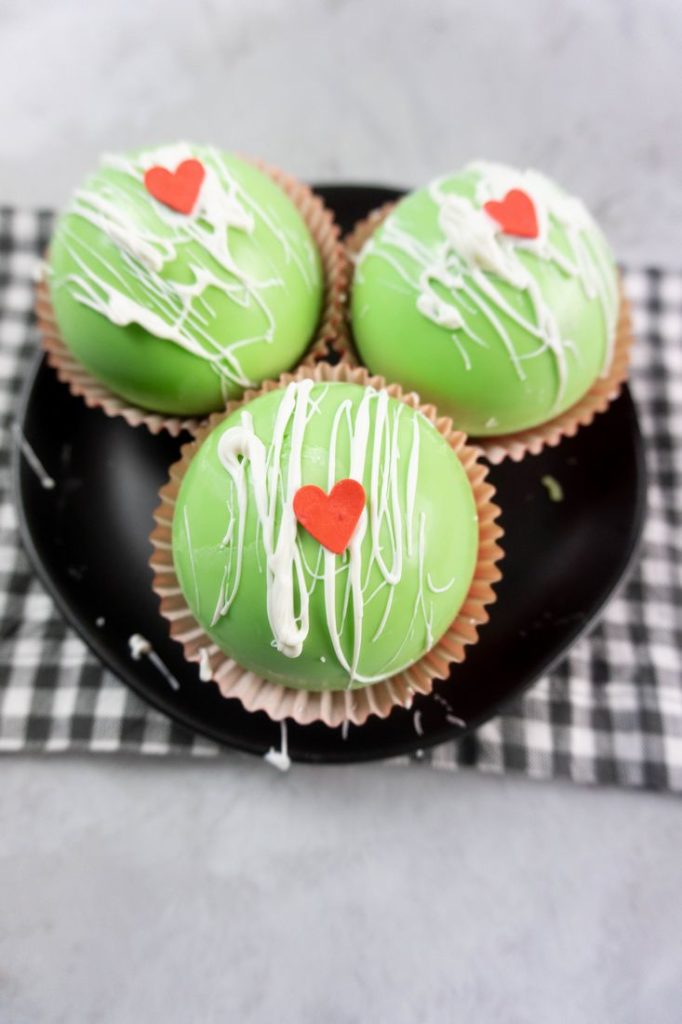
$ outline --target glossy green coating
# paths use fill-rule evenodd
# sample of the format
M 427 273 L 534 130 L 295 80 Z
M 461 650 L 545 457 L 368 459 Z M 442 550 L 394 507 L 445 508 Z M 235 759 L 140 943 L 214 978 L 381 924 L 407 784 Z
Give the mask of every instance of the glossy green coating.
M 273 682 L 309 690 L 338 690 L 389 677 L 420 658 L 449 627 L 468 593 L 478 554 L 478 520 L 471 485 L 457 455 L 427 419 L 399 401 L 389 398 L 387 409 L 391 435 L 385 435 L 378 458 L 378 496 L 395 483 L 400 514 L 383 519 L 378 533 L 382 554 L 390 569 L 397 521 L 402 532 L 402 570 L 395 584 L 388 586 L 375 559 L 369 526 L 360 547 L 363 612 L 360 655 L 353 681 L 335 654 L 328 624 L 323 578 L 325 554 L 316 540 L 297 524 L 297 544 L 303 560 L 310 615 L 309 631 L 298 657 L 289 657 L 277 650 L 267 611 L 266 556 L 255 503 L 252 464 L 245 459 L 248 500 L 243 547 L 243 565 L 235 600 L 227 613 L 212 622 L 224 581 L 230 586 L 235 577 L 239 517 L 236 488 L 217 451 L 224 433 L 244 422 L 240 408 L 213 429 L 192 459 L 180 487 L 173 519 L 173 558 L 182 592 L 195 617 L 219 647 L 244 667 Z M 362 482 L 366 492 L 368 523 L 372 513 L 372 468 L 378 404 L 377 393 L 352 383 L 315 384 L 309 398 L 309 418 L 303 437 L 300 462 L 301 485 L 314 484 L 327 491 L 330 452 L 335 451 L 334 482 L 349 477 L 351 446 L 345 415 L 334 448 L 331 437 L 335 415 L 344 401 L 354 424 L 364 397 L 369 390 L 369 428 Z M 353 598 L 349 599 L 345 624 L 341 622 L 348 577 L 349 551 L 331 562 L 336 569 L 335 592 L 341 648 L 349 664 L 355 631 Z M 254 431 L 270 453 L 276 417 L 285 393 L 282 389 L 257 398 L 244 407 L 252 418 Z M 418 440 L 416 487 L 412 518 L 408 509 L 409 475 L 416 434 Z M 290 420 L 285 433 L 280 464 L 283 482 L 287 480 L 293 440 Z M 389 441 L 395 426 L 397 447 L 396 480 L 390 470 Z M 278 486 L 274 521 L 281 524 L 284 488 Z M 295 609 L 300 607 L 300 585 L 295 584 Z M 228 544 L 223 543 L 233 516 L 234 521 Z M 412 544 L 406 538 L 411 528 Z
M 300 361 L 314 335 L 323 301 L 323 275 L 318 250 L 302 217 L 288 196 L 264 173 L 237 157 L 208 148 L 182 144 L 106 160 L 77 193 L 57 223 L 49 251 L 48 280 L 58 328 L 66 344 L 93 376 L 133 405 L 168 414 L 199 415 L 224 407 L 225 399 L 240 397 L 245 387 L 277 376 Z M 199 158 L 207 171 L 197 205 L 190 215 L 179 214 L 152 197 L 144 185 L 144 171 L 157 163 L 171 171 L 187 158 Z M 185 302 L 177 289 L 197 283 L 201 274 L 210 280 Z M 214 367 L 210 359 L 220 348 L 229 354 Z M 136 314 L 127 305 L 121 314 L 121 301 L 137 304 Z M 244 219 L 243 224 L 226 223 L 230 216 Z M 181 340 L 162 336 L 177 331 Z
M 539 194 L 561 205 L 568 219 L 575 214 L 581 224 L 577 235 L 549 211 L 545 254 L 520 239 L 516 252 L 521 266 L 532 278 L 565 346 L 566 369 L 563 379 L 554 354 L 513 318 L 517 313 L 537 327 L 538 317 L 529 292 L 483 268 L 482 279 L 494 287 L 494 296 L 475 281 L 466 252 L 455 252 L 448 269 L 461 275 L 470 292 L 454 289 L 430 276 L 434 294 L 447 303 L 454 303 L 474 337 L 435 322 L 417 308 L 425 268 L 437 266 L 447 240 L 431 185 L 405 197 L 376 231 L 359 257 L 352 290 L 351 307 L 353 337 L 362 361 L 373 372 L 418 392 L 423 402 L 434 402 L 460 429 L 475 436 L 496 436 L 530 428 L 557 416 L 583 397 L 603 370 L 614 333 L 617 304 L 617 271 L 602 234 L 584 208 L 545 178 Z M 460 196 L 481 210 L 481 184 L 484 174 L 474 166 L 440 181 L 441 194 Z M 589 295 L 580 277 L 558 264 L 576 261 L 571 241 L 578 237 L 598 293 Z M 502 339 L 500 324 L 520 360 L 516 368 Z M 502 167 L 513 187 L 516 172 Z M 546 258 L 550 247 L 559 259 Z

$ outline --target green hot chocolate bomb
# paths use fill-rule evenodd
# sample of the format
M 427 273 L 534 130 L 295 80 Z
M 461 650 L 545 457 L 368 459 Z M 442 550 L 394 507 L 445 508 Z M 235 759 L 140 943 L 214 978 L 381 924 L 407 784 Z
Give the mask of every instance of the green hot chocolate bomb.
M 104 159 L 99 170 L 87 180 L 58 221 L 49 251 L 48 281 L 57 324 L 64 342 L 93 376 L 132 404 L 167 414 L 200 415 L 224 407 L 226 399 L 240 397 L 245 388 L 275 377 L 298 362 L 313 338 L 323 301 L 323 277 L 318 250 L 298 210 L 279 186 L 249 163 L 211 148 L 181 144 Z
M 195 618 L 220 648 L 242 666 L 277 684 L 317 691 L 359 687 L 388 678 L 418 660 L 437 642 L 456 616 L 468 592 L 478 556 L 478 523 L 475 502 L 467 475 L 453 449 L 422 414 L 383 393 L 354 384 L 301 381 L 259 397 L 231 414 L 208 434 L 191 461 L 180 486 L 173 519 L 173 559 L 182 592 Z M 338 555 L 315 539 L 315 519 L 304 528 L 294 496 L 313 484 L 330 496 L 335 485 L 350 479 L 363 485 L 365 500 L 345 551 Z
M 351 304 L 353 334 L 359 354 L 369 369 L 401 384 L 452 417 L 457 427 L 475 436 L 496 436 L 531 428 L 560 414 L 579 400 L 611 363 L 619 303 L 617 272 L 605 240 L 584 206 L 536 171 L 521 172 L 501 165 L 479 163 L 412 193 L 402 200 L 366 243 L 357 261 Z

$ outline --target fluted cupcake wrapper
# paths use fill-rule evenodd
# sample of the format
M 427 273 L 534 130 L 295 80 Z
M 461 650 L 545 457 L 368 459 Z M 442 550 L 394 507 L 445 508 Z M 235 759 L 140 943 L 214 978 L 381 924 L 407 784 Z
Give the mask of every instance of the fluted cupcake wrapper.
M 324 299 L 318 329 L 300 365 L 313 366 L 327 355 L 331 349 L 343 353 L 349 345 L 345 339 L 346 323 L 344 308 L 348 285 L 348 265 L 345 249 L 340 240 L 340 231 L 332 213 L 325 205 L 322 199 L 307 186 L 278 168 L 244 155 L 240 157 L 267 175 L 287 194 L 299 211 L 319 250 L 324 274 Z M 43 346 L 48 362 L 74 395 L 81 398 L 89 407 L 100 408 L 108 417 L 120 416 L 133 427 L 143 425 L 153 434 L 165 431 L 176 437 L 185 430 L 195 434 L 206 417 L 188 417 L 172 416 L 148 410 L 131 404 L 94 378 L 69 349 L 59 333 L 46 281 L 43 277 L 37 284 L 35 309 Z
M 180 460 L 170 468 L 169 481 L 161 488 L 159 505 L 154 515 L 156 525 L 150 539 L 154 550 L 150 563 L 154 573 L 153 588 L 160 599 L 160 613 L 169 621 L 171 637 L 183 645 L 186 660 L 203 664 L 205 677 L 214 680 L 224 697 L 238 699 L 249 712 L 264 711 L 275 721 L 290 719 L 302 725 L 320 721 L 333 728 L 347 722 L 361 726 L 372 714 L 385 719 L 395 707 L 409 707 L 415 695 L 430 693 L 434 680 L 449 677 L 451 665 L 464 660 L 467 646 L 477 643 L 479 628 L 489 619 L 487 608 L 496 598 L 493 586 L 502 576 L 498 564 L 504 554 L 498 543 L 503 531 L 497 522 L 500 511 L 493 501 L 495 490 L 487 481 L 488 469 L 480 460 L 480 453 L 468 444 L 465 434 L 455 430 L 450 419 L 439 416 L 434 406 L 421 404 L 416 393 L 405 394 L 397 384 L 387 385 L 383 378 L 370 375 L 365 368 L 321 363 L 314 367 L 301 367 L 294 373 L 283 374 L 278 382 L 266 382 L 260 389 L 246 392 L 241 401 L 230 403 L 225 413 L 214 414 L 200 429 L 194 441 L 182 447 Z M 476 503 L 479 525 L 478 558 L 469 591 L 453 623 L 432 649 L 408 669 L 387 680 L 353 690 L 316 692 L 285 687 L 258 677 L 222 652 L 195 619 L 183 596 L 174 567 L 172 549 L 172 521 L 180 485 L 195 452 L 207 434 L 233 410 L 257 397 L 305 378 L 323 382 L 346 382 L 385 390 L 392 397 L 419 411 L 431 422 L 456 453 L 467 474 Z
M 544 448 L 557 446 L 563 438 L 574 436 L 581 427 L 589 426 L 598 414 L 604 412 L 619 395 L 629 373 L 633 337 L 629 304 L 621 286 L 620 293 L 620 306 L 612 361 L 607 374 L 598 378 L 584 396 L 566 411 L 532 428 L 503 435 L 486 437 L 470 437 L 470 444 L 476 446 L 491 464 L 501 464 L 506 458 L 518 463 L 527 455 L 540 453 Z M 366 242 L 397 204 L 391 202 L 373 211 L 365 218 L 357 223 L 344 240 L 349 257 L 350 279 L 354 260 Z M 348 303 L 346 325 L 338 347 L 343 350 L 342 360 L 350 365 L 360 365 L 360 359 L 353 346 L 350 322 L 350 307 Z

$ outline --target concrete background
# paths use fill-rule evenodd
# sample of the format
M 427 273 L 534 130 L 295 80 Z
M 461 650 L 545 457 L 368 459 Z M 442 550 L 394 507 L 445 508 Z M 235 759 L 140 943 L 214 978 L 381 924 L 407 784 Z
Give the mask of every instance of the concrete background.
M 501 1024 L 680 1024 L 680 856 L 682 825 L 679 804 L 661 797 L 470 775 L 444 776 L 425 769 L 296 769 L 284 777 L 263 763 L 236 758 L 228 765 L 107 759 L 30 761 L 15 756 L 2 763 L 0 846 L 0 1020 L 5 1024 L 177 1024 L 219 1022 L 278 1024 L 451 1024 L 468 1021 Z
M 680 963 L 682 818 L 679 803 L 666 797 L 409 769 L 297 769 L 283 777 L 265 765 L 235 756 L 219 763 L 88 758 L 5 759 L 0 788 L 0 1024 L 174 1022 L 431 1024 L 435 1022 L 678 1022 L 682 1000 Z M 477 155 L 539 166 L 584 197 L 602 221 L 621 260 L 682 266 L 682 7 L 677 0 L 430 2 L 179 2 L 76 3 L 65 0 L 0 1 L 0 203 L 59 205 L 102 151 L 184 137 L 262 155 L 308 179 L 418 184 Z
M 681 88 L 682 14 L 678 0 L 498 0 L 424 0 L 289 0 L 200 0 L 118 0 L 110 3 L 79 0 L 1 0 L 0 67 L 5 87 L 0 92 L 0 198 L 31 205 L 60 203 L 103 151 L 187 137 L 261 155 L 308 179 L 417 184 L 478 156 L 542 168 L 583 197 L 602 221 L 622 260 L 682 264 L 682 119 Z

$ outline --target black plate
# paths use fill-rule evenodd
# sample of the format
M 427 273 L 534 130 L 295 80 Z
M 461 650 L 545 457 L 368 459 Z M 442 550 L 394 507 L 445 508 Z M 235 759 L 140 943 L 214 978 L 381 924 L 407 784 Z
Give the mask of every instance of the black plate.
M 279 728 L 262 713 L 248 714 L 236 700 L 225 701 L 213 685 L 199 683 L 197 668 L 184 662 L 179 645 L 171 641 L 150 586 L 148 537 L 159 490 L 182 442 L 129 427 L 120 419 L 110 419 L 73 398 L 40 358 L 27 382 L 20 418 L 26 435 L 58 485 L 45 491 L 28 465 L 15 454 L 16 490 L 23 541 L 38 574 L 64 614 L 104 663 L 147 701 L 183 725 L 217 741 L 257 754 L 279 744 Z M 505 559 L 497 603 L 478 643 L 448 681 L 436 688 L 470 729 L 498 712 L 503 704 L 542 675 L 594 621 L 630 565 L 642 529 L 645 504 L 645 473 L 641 440 L 632 399 L 627 391 L 588 429 L 539 456 L 491 469 L 503 515 Z M 324 726 L 289 726 L 289 749 L 293 760 L 322 762 L 354 761 L 386 757 L 441 743 L 466 731 L 447 722 L 448 708 L 430 696 L 416 700 L 423 736 L 416 732 L 414 711 L 396 709 L 386 721 L 371 719 L 363 728 L 350 727 L 347 737 Z M 319 188 L 345 229 L 372 208 L 399 194 L 382 188 L 329 186 Z M 127 642 L 133 632 L 144 634 L 181 685 L 176 693 L 147 659 L 132 661 Z M 549 474 L 563 486 L 564 501 L 552 503 L 541 480 Z M 100 616 L 106 621 L 103 629 L 94 625 Z

